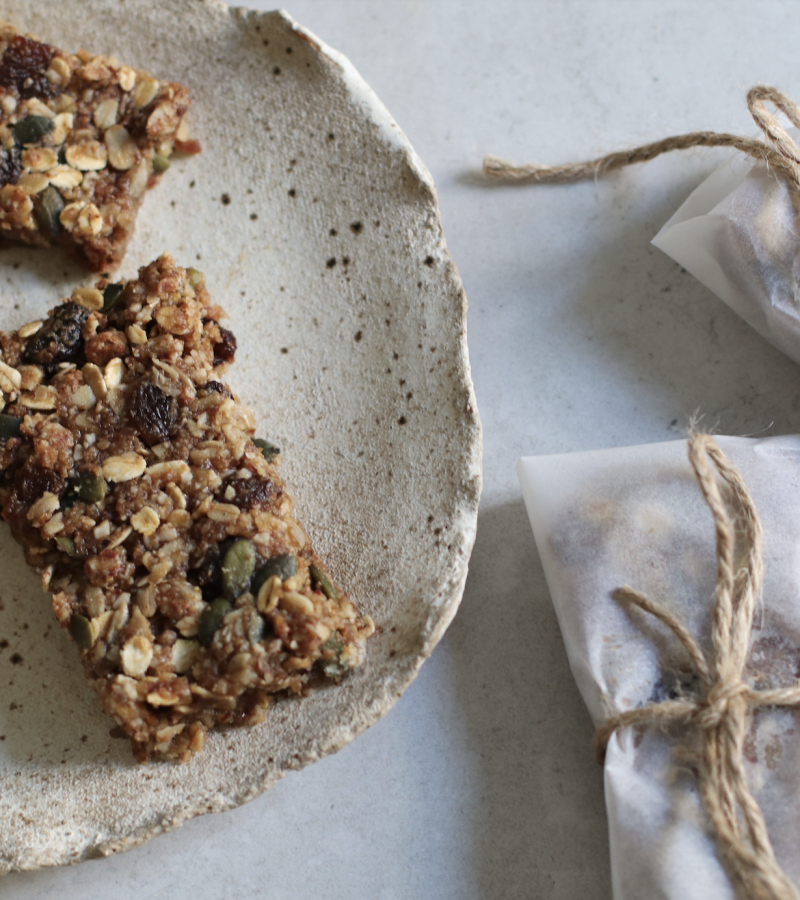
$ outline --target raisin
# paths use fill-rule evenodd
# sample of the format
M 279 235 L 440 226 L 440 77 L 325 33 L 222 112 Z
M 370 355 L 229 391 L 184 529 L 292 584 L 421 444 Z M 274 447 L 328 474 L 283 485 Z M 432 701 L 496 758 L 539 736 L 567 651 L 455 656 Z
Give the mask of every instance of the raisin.
M 214 550 L 198 568 L 188 571 L 187 576 L 190 583 L 200 587 L 204 601 L 210 602 L 219 595 L 221 590 L 222 574 L 222 565 L 218 550 L 215 546 Z
M 64 483 L 60 476 L 53 470 L 29 461 L 17 474 L 15 480 L 15 491 L 17 495 L 23 502 L 32 503 L 41 497 L 46 491 L 59 495 L 64 487 Z
M 233 504 L 243 510 L 247 510 L 254 507 L 267 508 L 276 496 L 276 485 L 268 479 L 255 476 L 248 479 L 229 478 L 225 480 L 218 492 L 216 499 L 220 502 Z M 229 487 L 233 490 L 234 497 L 230 497 Z
M 61 93 L 61 88 L 48 80 L 45 74 L 54 55 L 54 49 L 48 45 L 17 34 L 11 40 L 0 62 L 0 85 L 7 88 L 14 88 L 22 99 L 29 99 L 35 97 L 53 97 Z
M 56 472 L 29 461 L 16 473 L 12 492 L 3 509 L 3 517 L 9 524 L 16 538 L 32 546 L 39 542 L 38 533 L 27 518 L 27 514 L 32 504 L 48 491 L 59 496 L 64 488 L 64 482 Z
M 75 302 L 67 302 L 52 312 L 42 327 L 27 343 L 23 356 L 27 362 L 50 366 L 64 362 L 82 363 L 84 344 L 81 332 L 89 313 L 86 308 Z
M 227 552 L 236 540 L 232 538 L 227 538 L 219 543 L 210 546 L 201 564 L 187 572 L 187 578 L 189 582 L 201 588 L 204 600 L 209 603 L 222 594 L 222 562 Z
M 178 416 L 177 402 L 155 385 L 149 382 L 140 382 L 133 391 L 129 407 L 129 417 L 132 424 L 144 442 L 150 446 L 165 441 L 174 433 Z
M 214 344 L 213 348 L 214 354 L 214 359 L 213 364 L 215 367 L 223 364 L 233 363 L 237 346 L 237 342 L 235 337 L 232 332 L 218 325 L 221 338 L 220 342 Z
M 219 393 L 226 397 L 231 398 L 233 396 L 229 388 L 226 387 L 223 383 L 216 381 L 210 381 L 198 388 L 197 393 L 200 397 L 206 396 L 212 393 Z
M 0 187 L 10 184 L 16 183 L 22 171 L 19 148 L 15 146 L 7 150 L 0 150 Z

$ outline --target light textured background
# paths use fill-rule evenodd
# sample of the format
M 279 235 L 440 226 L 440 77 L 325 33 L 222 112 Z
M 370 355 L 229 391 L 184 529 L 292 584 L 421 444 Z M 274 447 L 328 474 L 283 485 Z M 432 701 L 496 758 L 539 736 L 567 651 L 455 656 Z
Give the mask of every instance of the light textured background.
M 601 182 L 573 187 L 489 188 L 470 179 L 484 152 L 556 163 L 695 128 L 753 132 L 744 107 L 745 90 L 756 81 L 772 82 L 800 100 L 797 3 L 649 0 L 480 2 L 472 0 L 293 0 L 287 11 L 352 61 L 402 126 L 437 181 L 447 239 L 470 298 L 469 338 L 476 392 L 485 430 L 485 487 L 471 571 L 461 611 L 422 673 L 389 716 L 343 751 L 286 780 L 244 809 L 200 819 L 131 853 L 70 869 L 6 876 L 0 888 L 12 900 L 137 898 L 350 898 L 365 900 L 544 898 L 606 900 L 610 895 L 601 775 L 590 754 L 590 725 L 570 675 L 512 467 L 518 456 L 674 439 L 690 413 L 699 410 L 725 434 L 793 433 L 800 424 L 797 367 L 773 350 L 687 274 L 649 245 L 649 240 L 695 185 L 725 157 L 707 151 L 676 155 Z

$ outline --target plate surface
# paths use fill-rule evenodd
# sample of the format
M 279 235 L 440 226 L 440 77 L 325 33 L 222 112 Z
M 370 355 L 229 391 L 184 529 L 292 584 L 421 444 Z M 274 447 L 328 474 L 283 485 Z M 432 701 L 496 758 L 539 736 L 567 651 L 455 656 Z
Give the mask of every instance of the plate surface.
M 205 272 L 212 296 L 227 309 L 240 349 L 227 380 L 255 410 L 262 432 L 283 448 L 283 474 L 295 498 L 298 515 L 334 574 L 381 629 L 369 642 L 367 664 L 340 684 L 274 703 L 262 727 L 212 734 L 203 753 L 188 765 L 135 765 L 126 742 L 109 737 L 110 721 L 83 677 L 74 646 L 60 633 L 45 595 L 5 529 L 0 534 L 0 822 L 0 872 L 68 863 L 129 848 L 202 813 L 230 808 L 259 795 L 283 775 L 343 746 L 390 709 L 442 635 L 459 605 L 474 537 L 481 480 L 480 431 L 466 348 L 466 303 L 460 280 L 444 243 L 432 180 L 395 122 L 348 62 L 281 13 L 258 14 L 203 0 L 151 4 L 151 0 L 12 3 L 0 1 L 0 16 L 69 51 L 85 46 L 189 86 L 195 99 L 189 122 L 204 146 L 202 156 L 177 162 L 145 202 L 121 275 L 129 276 L 164 250 Z M 3 313 L 0 327 L 16 327 L 42 314 L 77 284 L 93 280 L 61 255 L 5 245 L 0 251 Z

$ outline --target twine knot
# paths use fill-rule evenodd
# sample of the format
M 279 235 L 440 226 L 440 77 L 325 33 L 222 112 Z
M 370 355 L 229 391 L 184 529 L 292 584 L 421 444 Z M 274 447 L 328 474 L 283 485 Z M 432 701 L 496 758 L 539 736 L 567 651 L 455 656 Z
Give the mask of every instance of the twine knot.
M 733 676 L 724 681 L 719 681 L 710 688 L 704 700 L 698 703 L 697 711 L 692 715 L 692 721 L 701 728 L 706 729 L 716 728 L 730 715 L 730 704 L 738 699 L 746 699 L 750 693 L 750 688 L 737 676 Z
M 686 650 L 702 685 L 701 695 L 654 703 L 613 716 L 596 730 L 594 751 L 602 762 L 610 738 L 619 727 L 675 722 L 700 727 L 699 788 L 723 863 L 739 893 L 754 900 L 800 900 L 800 895 L 776 861 L 762 813 L 747 784 L 743 760 L 744 742 L 754 709 L 763 706 L 800 706 L 800 682 L 788 688 L 757 690 L 744 681 L 754 610 L 762 587 L 762 533 L 759 518 L 744 481 L 709 435 L 693 435 L 688 442 L 689 460 L 715 524 L 717 573 L 709 653 L 704 652 L 683 624 L 670 610 L 627 585 L 612 594 L 619 603 L 630 603 L 665 623 Z
M 522 183 L 568 183 L 591 178 L 595 179 L 609 172 L 634 164 L 648 161 L 667 152 L 695 147 L 733 147 L 762 162 L 786 179 L 796 213 L 800 214 L 800 149 L 775 115 L 767 110 L 765 103 L 772 103 L 796 128 L 800 129 L 800 108 L 788 97 L 776 88 L 765 85 L 755 85 L 747 94 L 747 108 L 765 138 L 761 140 L 724 133 L 703 131 L 674 136 L 626 150 L 615 152 L 587 161 L 551 166 L 534 163 L 517 165 L 489 155 L 483 162 L 483 173 L 489 179 Z

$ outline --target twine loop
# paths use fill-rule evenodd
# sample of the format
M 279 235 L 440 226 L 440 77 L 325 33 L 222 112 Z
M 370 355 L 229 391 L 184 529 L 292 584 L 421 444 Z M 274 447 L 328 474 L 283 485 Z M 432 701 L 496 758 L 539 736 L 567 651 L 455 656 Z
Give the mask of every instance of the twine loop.
M 762 531 L 757 512 L 742 477 L 709 435 L 693 435 L 688 442 L 689 460 L 714 521 L 716 544 L 717 573 L 709 652 L 704 652 L 674 612 L 628 586 L 618 589 L 612 594 L 619 603 L 630 603 L 664 623 L 684 647 L 701 682 L 700 695 L 653 703 L 615 715 L 597 729 L 594 749 L 601 762 L 613 733 L 621 727 L 672 722 L 700 728 L 701 748 L 698 764 L 699 788 L 721 858 L 739 894 L 755 900 L 800 900 L 800 895 L 776 861 L 762 813 L 747 784 L 743 758 L 744 743 L 754 709 L 763 706 L 800 706 L 800 682 L 786 688 L 756 690 L 744 680 L 755 606 L 760 595 L 762 578 Z
M 800 148 L 772 112 L 768 111 L 765 104 L 770 103 L 800 130 L 800 107 L 778 89 L 765 85 L 756 85 L 747 93 L 747 104 L 749 112 L 763 134 L 763 140 L 738 136 L 733 134 L 702 131 L 673 136 L 658 141 L 611 153 L 587 161 L 551 166 L 535 163 L 519 165 L 491 156 L 484 158 L 483 171 L 485 176 L 493 180 L 523 183 L 569 183 L 587 179 L 595 179 L 609 172 L 638 163 L 649 161 L 667 152 L 695 147 L 732 147 L 765 164 L 785 179 L 789 187 L 795 212 L 800 213 Z

